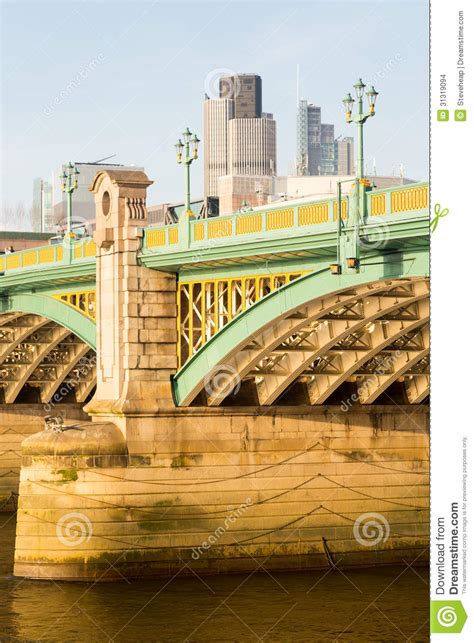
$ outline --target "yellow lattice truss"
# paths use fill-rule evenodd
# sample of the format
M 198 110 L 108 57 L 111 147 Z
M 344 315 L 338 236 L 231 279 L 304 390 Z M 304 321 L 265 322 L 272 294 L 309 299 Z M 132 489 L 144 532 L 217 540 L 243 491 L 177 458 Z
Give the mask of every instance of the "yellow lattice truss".
M 219 330 L 240 313 L 274 290 L 299 277 L 306 272 L 294 272 L 238 277 L 200 281 L 180 281 L 178 288 L 178 367 L 180 367 Z
M 82 290 L 80 291 L 68 292 L 53 295 L 53 298 L 63 302 L 79 311 L 87 317 L 95 321 L 96 317 L 96 290 Z

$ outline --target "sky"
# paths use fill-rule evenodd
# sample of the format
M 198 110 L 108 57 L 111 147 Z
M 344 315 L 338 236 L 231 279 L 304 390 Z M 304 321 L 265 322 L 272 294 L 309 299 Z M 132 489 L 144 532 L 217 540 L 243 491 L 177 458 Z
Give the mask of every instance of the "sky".
M 261 74 L 263 86 L 263 110 L 274 114 L 277 123 L 278 175 L 290 174 L 294 167 L 296 135 L 296 65 L 300 67 L 300 96 L 322 107 L 322 122 L 335 123 L 335 135 L 356 136 L 355 127 L 346 124 L 341 100 L 360 76 L 379 91 L 375 117 L 365 127 L 365 156 L 369 173 L 375 160 L 378 175 L 399 173 L 401 163 L 406 177 L 425 181 L 428 176 L 428 35 L 428 0 L 323 2 L 274 0 L 189 2 L 153 0 L 126 2 L 120 0 L 43 2 L 1 1 L 2 56 L 1 71 L 1 207 L 22 203 L 30 207 L 34 177 L 47 177 L 65 161 L 94 161 L 114 154 L 118 155 L 109 161 L 143 166 L 154 184 L 149 190 L 148 205 L 183 199 L 183 168 L 176 164 L 174 145 L 186 125 L 202 139 L 202 103 L 205 90 L 215 98 L 219 74 L 231 71 Z M 202 196 L 203 167 L 202 158 L 192 165 L 192 196 Z

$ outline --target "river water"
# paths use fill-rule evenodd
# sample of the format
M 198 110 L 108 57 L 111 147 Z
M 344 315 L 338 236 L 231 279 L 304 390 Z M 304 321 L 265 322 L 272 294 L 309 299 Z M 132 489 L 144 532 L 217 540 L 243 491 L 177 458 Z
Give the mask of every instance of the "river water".
M 424 568 L 395 567 L 372 570 L 290 573 L 266 573 L 204 577 L 193 577 L 99 584 L 77 583 L 62 583 L 16 579 L 12 576 L 15 518 L 13 514 L 0 514 L 0 641 L 82 642 L 225 641 L 274 641 L 288 643 L 295 641 L 337 641 L 428 642 L 428 570 Z

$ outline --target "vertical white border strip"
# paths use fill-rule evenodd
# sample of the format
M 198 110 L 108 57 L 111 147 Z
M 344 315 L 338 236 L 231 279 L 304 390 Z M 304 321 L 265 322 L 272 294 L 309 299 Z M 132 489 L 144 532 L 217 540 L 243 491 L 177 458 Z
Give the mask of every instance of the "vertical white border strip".
M 473 43 L 474 37 L 474 6 L 472 0 L 449 2 L 445 0 L 431 0 L 431 218 L 442 215 L 432 235 L 431 256 L 432 298 L 431 303 L 431 546 L 431 604 L 432 632 L 437 629 L 459 641 L 473 640 L 474 626 L 474 484 L 474 424 L 471 403 L 474 398 L 474 385 L 470 367 L 474 362 L 473 339 L 470 331 L 473 307 L 470 295 L 474 288 L 470 283 L 474 257 L 471 224 L 474 208 L 469 193 L 474 188 L 473 163 L 470 158 L 474 140 L 474 103 L 473 99 L 474 73 Z M 463 620 L 462 610 L 451 601 L 461 601 L 468 617 L 461 633 L 454 634 L 457 625 L 451 622 Z M 463 438 L 467 438 L 467 478 L 463 479 Z M 449 110 L 449 120 L 438 120 L 439 109 Z M 455 120 L 458 109 L 466 110 L 466 121 Z M 467 539 L 467 568 L 463 559 L 463 537 Z M 458 528 L 458 550 L 450 550 Z M 460 78 L 463 78 L 463 104 L 460 104 Z M 463 498 L 463 484 L 467 480 L 467 503 Z M 457 584 L 453 573 L 458 563 L 459 579 Z M 458 503 L 458 526 L 456 520 L 454 503 Z M 462 23 L 463 40 L 459 39 L 459 28 Z M 441 535 L 441 522 L 445 531 Z

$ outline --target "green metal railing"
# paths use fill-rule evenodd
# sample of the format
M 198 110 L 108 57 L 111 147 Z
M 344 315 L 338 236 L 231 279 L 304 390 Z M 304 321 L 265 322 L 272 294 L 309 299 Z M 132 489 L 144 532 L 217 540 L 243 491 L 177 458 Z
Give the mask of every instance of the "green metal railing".
M 64 244 L 45 245 L 40 247 L 23 250 L 0 255 L 0 274 L 7 275 L 27 269 L 44 268 L 60 264 L 95 262 L 96 252 L 95 244 L 91 238 L 86 238 L 72 243 L 70 249 Z
M 228 241 L 244 240 L 250 236 L 262 240 L 271 236 L 297 236 L 313 230 L 329 231 L 337 226 L 338 214 L 338 203 L 336 198 L 291 205 L 279 204 L 279 207 L 200 220 L 187 220 L 170 226 L 150 227 L 145 230 L 142 249 L 146 254 L 157 252 L 161 254 L 172 253 L 189 247 L 206 245 L 220 240 L 224 243 Z M 367 219 L 365 223 L 370 224 L 383 217 L 398 217 L 424 214 L 428 215 L 428 183 L 424 182 L 387 189 L 374 190 L 367 192 Z M 341 203 L 341 217 L 343 221 L 347 219 L 348 197 L 344 196 Z
M 334 198 L 323 200 L 293 204 L 280 203 L 277 207 L 201 220 L 191 220 L 183 217 L 178 224 L 145 228 L 142 245 L 142 256 L 165 255 L 194 248 L 202 248 L 216 244 L 220 246 L 233 245 L 240 240 L 248 243 L 250 239 L 262 242 L 277 238 L 293 238 L 316 232 L 331 232 L 337 228 L 338 216 L 338 201 Z M 0 275 L 10 275 L 21 271 L 60 265 L 94 263 L 96 254 L 95 243 L 90 237 L 71 243 L 70 247 L 66 244 L 48 245 L 0 255 Z M 422 216 L 429 217 L 428 201 L 429 187 L 427 181 L 388 189 L 367 191 L 367 217 L 363 225 L 370 225 L 382 220 L 387 222 Z M 341 202 L 341 221 L 347 220 L 349 199 L 345 195 Z

